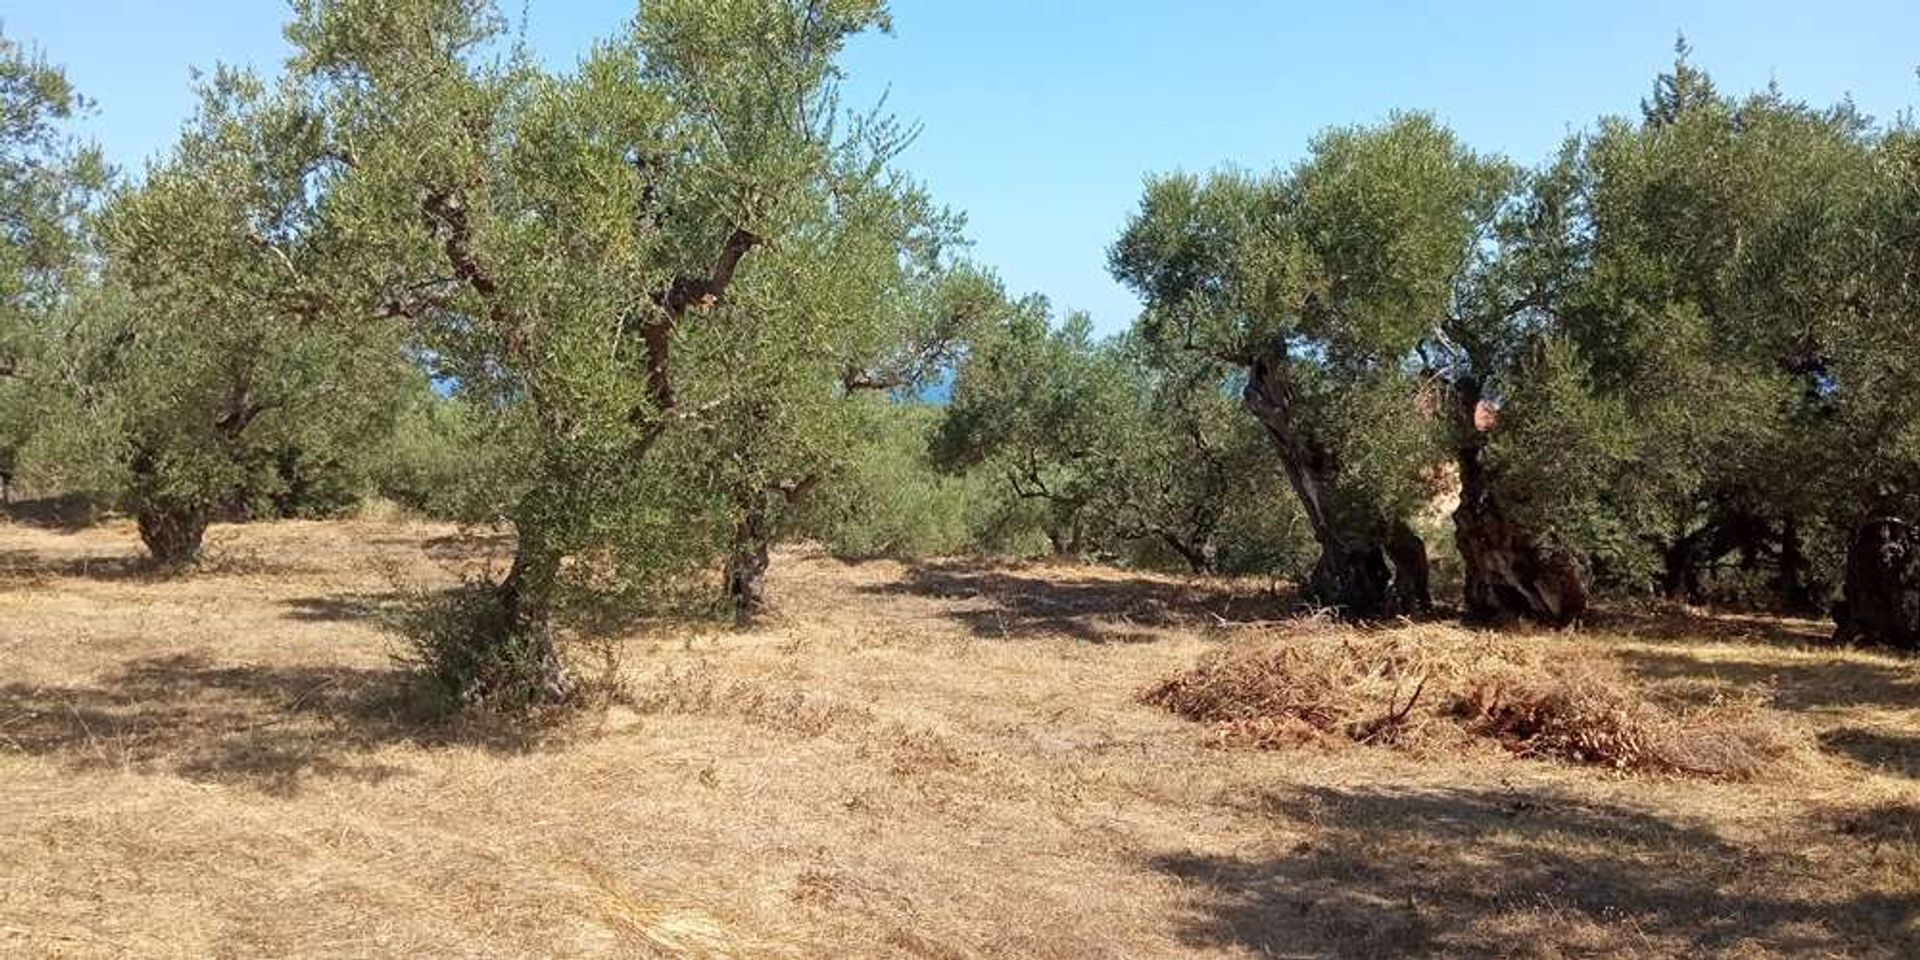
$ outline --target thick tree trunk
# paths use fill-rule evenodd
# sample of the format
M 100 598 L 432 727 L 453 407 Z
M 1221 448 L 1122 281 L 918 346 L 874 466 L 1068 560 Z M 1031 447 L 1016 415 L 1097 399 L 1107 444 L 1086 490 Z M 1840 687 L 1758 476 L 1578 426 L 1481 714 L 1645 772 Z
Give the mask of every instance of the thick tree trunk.
M 1835 606 L 1836 643 L 1863 642 L 1881 644 L 1912 652 L 1920 652 L 1920 530 L 1902 519 L 1879 516 L 1864 522 L 1857 531 L 1847 556 L 1844 600 Z
M 1418 607 L 1404 606 L 1425 593 L 1424 585 L 1415 583 L 1396 589 L 1396 566 L 1409 577 L 1424 578 L 1424 546 L 1410 529 L 1395 532 L 1397 562 L 1389 565 L 1386 545 L 1378 535 L 1344 527 L 1336 518 L 1327 499 L 1336 473 L 1332 455 L 1307 436 L 1295 419 L 1295 398 L 1285 370 L 1288 360 L 1284 344 L 1274 342 L 1252 360 L 1242 402 L 1264 429 L 1306 514 L 1321 553 L 1307 584 L 1308 596 L 1339 611 L 1345 617 L 1365 619 L 1415 611 Z M 1412 544 L 1419 544 L 1420 562 L 1414 563 Z
M 1818 609 L 1811 580 L 1812 566 L 1805 554 L 1805 547 L 1797 519 L 1791 515 L 1783 520 L 1776 592 L 1783 607 L 1791 612 L 1813 615 Z
M 208 513 L 204 508 L 148 503 L 139 506 L 136 511 L 139 533 L 153 560 L 164 567 L 182 567 L 194 564 L 199 560 L 208 523 Z
M 1380 546 L 1372 544 L 1356 549 L 1345 548 L 1339 544 L 1321 540 L 1321 553 L 1310 576 L 1307 593 L 1310 597 L 1334 607 L 1345 617 L 1371 620 L 1391 613 L 1392 571 Z
M 1425 614 L 1432 611 L 1432 600 L 1430 582 L 1430 563 L 1424 542 L 1405 521 L 1395 521 L 1385 547 L 1394 571 L 1393 586 L 1395 607 L 1402 613 Z
M 1699 568 L 1700 536 L 1706 531 L 1700 531 L 1683 537 L 1666 547 L 1663 553 L 1663 570 L 1661 582 L 1661 593 L 1667 600 L 1679 603 L 1695 603 L 1702 599 L 1704 592 L 1700 577 Z
M 1074 506 L 1075 516 L 1065 521 L 1049 524 L 1046 533 L 1052 556 L 1056 559 L 1075 559 L 1083 555 L 1085 535 L 1084 526 L 1077 516 L 1079 506 Z
M 486 667 L 463 679 L 462 701 L 472 706 L 509 697 L 530 706 L 557 705 L 571 701 L 578 688 L 560 655 L 556 637 L 553 564 L 536 559 L 524 546 L 517 551 L 512 569 L 493 591 L 496 617 L 473 642 L 482 646 L 475 660 Z
M 1045 534 L 1048 540 L 1050 553 L 1056 557 L 1064 556 L 1066 552 L 1065 535 L 1063 531 L 1054 526 L 1050 525 L 1046 529 Z
M 1568 551 L 1551 546 L 1506 516 L 1482 458 L 1486 439 L 1475 421 L 1482 397 L 1478 383 L 1468 379 L 1456 384 L 1456 423 L 1462 440 L 1458 452 L 1462 500 L 1454 515 L 1456 542 L 1463 561 L 1465 613 L 1469 619 L 1499 621 L 1522 617 L 1552 626 L 1570 625 L 1585 613 L 1590 595 L 1585 572 L 1579 560 Z
M 129 462 L 132 483 L 128 503 L 135 516 L 140 536 L 154 562 L 163 567 L 174 568 L 190 566 L 200 559 L 205 533 L 210 521 L 210 506 L 189 502 L 165 495 L 157 471 L 157 458 L 145 447 L 136 447 Z
M 769 568 L 772 532 L 770 519 L 763 505 L 753 504 L 744 509 L 735 528 L 733 542 L 725 570 L 725 592 L 737 626 L 747 627 L 767 611 L 769 605 L 766 586 L 766 575 Z

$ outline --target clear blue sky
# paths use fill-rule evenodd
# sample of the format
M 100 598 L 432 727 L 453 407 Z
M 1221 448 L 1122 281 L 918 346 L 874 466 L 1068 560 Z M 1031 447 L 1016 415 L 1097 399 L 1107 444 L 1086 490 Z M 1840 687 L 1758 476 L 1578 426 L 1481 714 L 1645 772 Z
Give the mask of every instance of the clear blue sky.
M 1777 0 L 1410 3 L 1249 0 L 895 0 L 895 36 L 864 39 L 850 52 L 850 99 L 864 103 L 888 90 L 892 109 L 926 128 L 904 162 L 948 204 L 968 212 L 976 258 L 997 268 L 1015 291 L 1044 291 L 1060 306 L 1088 309 L 1104 331 L 1123 327 L 1138 307 L 1104 272 L 1104 251 L 1136 200 L 1144 173 L 1179 168 L 1199 171 L 1227 162 L 1259 168 L 1293 160 L 1320 127 L 1376 119 L 1397 108 L 1433 110 L 1477 146 L 1532 163 L 1547 156 L 1567 133 L 1603 114 L 1633 111 L 1682 30 L 1724 91 L 1750 91 L 1776 78 L 1789 95 L 1823 103 L 1850 94 L 1863 109 L 1885 120 L 1920 101 L 1920 0 Z M 273 69 L 286 53 L 279 31 L 285 8 L 274 0 L 0 0 L 0 20 L 9 34 L 39 44 L 100 106 L 84 129 L 128 169 L 167 144 L 192 105 L 188 69 L 222 60 Z M 592 38 L 616 31 L 634 7 L 624 0 L 530 0 L 529 40 L 555 66 L 569 65 Z

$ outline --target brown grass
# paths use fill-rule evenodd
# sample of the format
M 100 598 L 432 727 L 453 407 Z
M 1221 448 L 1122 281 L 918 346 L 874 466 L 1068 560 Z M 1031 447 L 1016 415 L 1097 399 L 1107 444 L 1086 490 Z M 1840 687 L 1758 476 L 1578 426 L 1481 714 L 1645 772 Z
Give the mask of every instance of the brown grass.
M 432 525 L 356 520 L 216 529 L 225 564 L 184 580 L 156 580 L 140 570 L 130 527 L 0 527 L 0 956 L 582 956 L 837 957 L 1914 956 L 1920 944 L 1920 664 L 1800 644 L 1795 622 L 1632 618 L 1587 637 L 1663 708 L 1680 711 L 1765 694 L 1818 744 L 1789 774 L 1736 783 L 1525 760 L 1481 737 L 1464 750 L 1415 751 L 1382 743 L 1321 750 L 1218 750 L 1209 730 L 1137 700 L 1137 692 L 1231 644 L 1383 642 L 1397 634 L 1278 623 L 1264 587 L 1075 566 L 843 564 L 801 549 L 779 554 L 773 583 L 781 616 L 754 633 L 659 626 L 626 639 L 623 659 L 633 700 L 536 736 L 423 726 L 408 718 L 381 624 L 410 589 L 448 584 L 485 557 Z M 1450 627 L 1406 629 L 1407 644 L 1495 642 Z
M 1460 750 L 1469 737 L 1491 738 L 1516 754 L 1629 770 L 1748 780 L 1805 751 L 1805 738 L 1791 717 L 1763 706 L 1757 698 L 1672 707 L 1653 702 L 1612 656 L 1593 643 L 1552 636 L 1510 637 L 1423 626 L 1361 634 L 1305 620 L 1281 637 L 1233 645 L 1148 689 L 1142 699 L 1209 726 L 1221 740 L 1270 749 L 1309 742 L 1386 744 L 1428 756 Z

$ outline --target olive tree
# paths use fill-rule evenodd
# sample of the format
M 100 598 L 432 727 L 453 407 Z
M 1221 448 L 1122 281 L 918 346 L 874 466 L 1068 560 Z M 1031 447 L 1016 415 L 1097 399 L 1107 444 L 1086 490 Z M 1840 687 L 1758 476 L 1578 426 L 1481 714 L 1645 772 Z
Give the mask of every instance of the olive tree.
M 1111 253 L 1112 272 L 1147 301 L 1137 331 L 1149 342 L 1202 352 L 1244 370 L 1243 405 L 1266 433 L 1322 549 L 1307 586 L 1317 599 L 1356 618 L 1422 610 L 1430 604 L 1425 546 L 1407 521 L 1430 494 L 1439 427 L 1422 400 L 1433 386 L 1423 377 L 1416 350 L 1447 317 L 1461 278 L 1488 223 L 1504 199 L 1513 173 L 1505 163 L 1476 155 L 1430 118 L 1412 113 L 1376 126 L 1330 130 L 1315 140 L 1306 159 L 1290 169 L 1263 176 L 1229 169 L 1203 178 L 1181 174 L 1156 177 Z
M 56 388 L 80 372 L 66 361 L 65 342 L 84 325 L 85 314 L 75 303 L 84 297 L 93 263 L 85 219 L 111 175 L 96 150 L 73 140 L 64 125 L 88 106 L 61 70 L 16 40 L 0 32 L 0 504 L 11 498 L 14 479 L 31 456 L 30 444 L 59 447 L 64 439 L 43 428 L 53 419 L 63 393 Z
M 1055 326 L 1045 299 L 1030 297 L 1007 304 L 1000 320 L 977 331 L 967 357 L 957 369 L 948 407 L 934 440 L 935 461 L 947 471 L 986 470 L 1001 478 L 1010 496 L 1040 506 L 1047 540 L 1056 556 L 1087 553 L 1111 533 L 1121 458 L 1131 442 L 1132 402 L 1126 366 L 1113 346 L 1094 338 L 1090 317 L 1076 312 Z
M 1043 506 L 1047 533 L 1055 554 L 1131 555 L 1141 560 L 1174 558 L 1195 574 L 1260 567 L 1292 551 L 1269 522 L 1278 474 L 1250 422 L 1232 408 L 1230 370 L 1208 356 L 1163 348 L 1134 337 L 1095 340 L 1087 316 L 1071 314 L 1058 326 L 1049 325 L 1044 302 L 1034 298 L 978 331 L 959 371 L 935 444 L 936 458 L 950 471 L 978 471 L 1000 477 L 1008 494 Z
M 64 372 L 50 384 L 42 411 L 60 432 L 86 436 L 90 441 L 36 445 L 54 469 L 81 472 L 74 459 L 93 460 L 86 474 L 119 495 L 155 562 L 176 567 L 198 560 L 208 523 L 250 493 L 272 492 L 287 479 L 281 469 L 290 450 L 338 450 L 370 434 L 401 359 L 378 325 L 363 325 L 331 308 L 346 281 L 336 271 L 345 241 L 326 214 L 327 187 L 319 178 L 324 122 L 285 91 L 273 90 L 252 74 L 222 68 L 204 82 L 200 107 L 170 154 L 108 198 L 97 225 L 101 261 L 69 307 L 74 319 L 52 350 Z
M 429 643 L 430 666 L 459 700 L 515 707 L 568 700 L 574 687 L 555 644 L 565 615 L 587 605 L 648 589 L 708 559 L 727 534 L 714 528 L 716 489 L 685 465 L 700 462 L 698 427 L 712 417 L 751 411 L 726 390 L 730 349 L 758 320 L 750 289 L 805 240 L 841 159 L 872 155 L 874 126 L 848 122 L 835 95 L 837 54 L 851 35 L 888 24 L 878 0 L 740 0 L 723 4 L 661 0 L 643 4 L 630 31 L 597 45 L 569 74 L 549 74 L 505 42 L 493 5 L 475 0 L 301 0 L 289 34 L 299 50 L 294 64 L 337 122 L 343 199 L 365 239 L 366 270 L 386 292 L 379 302 L 408 320 L 425 351 L 462 392 L 524 426 L 511 486 L 520 493 L 503 508 L 517 535 L 513 566 L 499 581 L 474 592 Z M 883 175 L 884 161 L 861 167 L 870 178 Z
M 1882 190 L 1881 134 L 1851 106 L 1816 107 L 1791 100 L 1774 88 L 1742 99 L 1724 96 L 1686 59 L 1685 46 L 1636 119 L 1610 118 L 1576 147 L 1574 179 L 1585 274 L 1564 299 L 1563 328 L 1639 436 L 1639 476 L 1658 480 L 1622 523 L 1642 538 L 1658 585 L 1675 597 L 1700 599 L 1707 574 L 1732 557 L 1738 570 L 1767 575 L 1764 591 L 1789 608 L 1810 609 L 1838 573 L 1838 553 L 1872 495 L 1860 469 L 1886 450 L 1880 430 L 1910 420 L 1888 375 L 1901 364 L 1903 315 L 1887 253 L 1901 248 L 1883 213 L 1895 206 Z
M 959 219 L 933 206 L 923 190 L 880 166 L 900 142 L 888 135 L 836 162 L 805 216 L 778 250 L 769 250 L 721 309 L 726 319 L 699 341 L 699 396 L 688 399 L 706 411 L 696 430 L 705 482 L 725 491 L 731 529 L 724 572 L 725 598 L 739 624 L 749 623 L 769 606 L 765 583 L 773 546 L 798 515 L 804 500 L 836 481 L 857 443 L 853 435 L 867 420 L 857 401 L 865 395 L 908 396 L 939 374 L 964 332 L 994 305 L 980 294 L 985 279 L 973 268 L 948 262 Z

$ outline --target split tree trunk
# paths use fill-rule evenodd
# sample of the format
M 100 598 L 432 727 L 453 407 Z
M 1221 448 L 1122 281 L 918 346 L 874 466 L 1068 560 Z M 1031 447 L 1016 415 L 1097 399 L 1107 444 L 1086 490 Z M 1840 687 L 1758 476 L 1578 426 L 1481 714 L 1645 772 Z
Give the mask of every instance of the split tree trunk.
M 1543 543 L 1539 536 L 1507 517 L 1482 458 L 1486 439 L 1475 420 L 1482 398 L 1478 383 L 1469 379 L 1456 383 L 1456 423 L 1461 439 L 1458 455 L 1462 500 L 1454 515 L 1456 542 L 1463 561 L 1465 611 L 1468 619 L 1498 622 L 1523 617 L 1551 626 L 1566 626 L 1585 614 L 1590 595 L 1584 567 L 1571 552 Z
M 1251 363 L 1242 402 L 1264 429 L 1306 514 L 1321 552 L 1307 585 L 1308 596 L 1339 611 L 1342 616 L 1363 619 L 1420 611 L 1426 594 L 1424 545 L 1413 531 L 1402 524 L 1392 531 L 1393 563 L 1388 561 L 1389 545 L 1378 534 L 1342 527 L 1330 508 L 1328 492 L 1337 475 L 1332 455 L 1304 434 L 1295 418 L 1295 398 L 1286 369 L 1288 358 L 1284 344 L 1275 342 L 1259 353 Z
M 1864 522 L 1856 532 L 1847 557 L 1844 600 L 1835 606 L 1836 643 L 1864 642 L 1882 644 L 1907 651 L 1920 652 L 1920 531 L 1902 519 L 1879 516 Z

